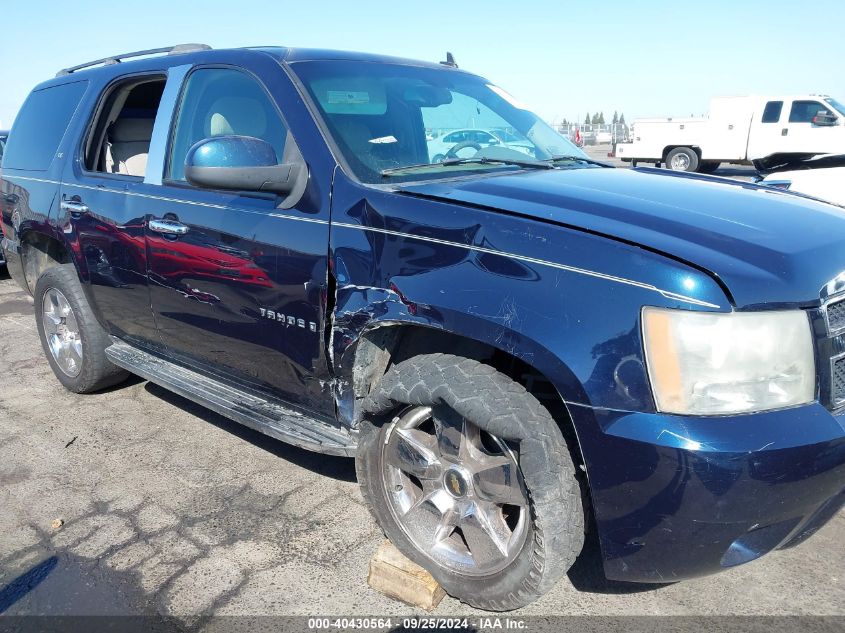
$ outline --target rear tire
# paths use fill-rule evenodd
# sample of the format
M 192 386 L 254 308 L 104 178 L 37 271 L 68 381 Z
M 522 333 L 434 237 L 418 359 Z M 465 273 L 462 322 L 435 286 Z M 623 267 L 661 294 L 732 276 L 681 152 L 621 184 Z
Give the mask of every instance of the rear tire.
M 120 383 L 128 378 L 129 373 L 111 363 L 105 355 L 105 350 L 111 343 L 108 335 L 97 320 L 87 302 L 75 268 L 72 264 L 61 264 L 48 269 L 39 278 L 35 286 L 34 297 L 36 322 L 43 349 L 54 373 L 66 389 L 78 393 L 89 393 Z
M 428 570 L 450 595 L 481 609 L 507 611 L 529 604 L 553 587 L 574 562 L 584 543 L 584 508 L 572 460 L 560 430 L 549 412 L 519 384 L 481 362 L 445 354 L 431 354 L 414 357 L 392 367 L 366 402 L 356 461 L 358 479 L 371 511 L 389 539 L 408 557 Z M 488 547 L 485 535 L 496 547 Z
M 666 167 L 674 171 L 693 172 L 697 171 L 700 162 L 697 152 L 691 148 L 687 147 L 676 147 L 667 154 L 665 162 Z

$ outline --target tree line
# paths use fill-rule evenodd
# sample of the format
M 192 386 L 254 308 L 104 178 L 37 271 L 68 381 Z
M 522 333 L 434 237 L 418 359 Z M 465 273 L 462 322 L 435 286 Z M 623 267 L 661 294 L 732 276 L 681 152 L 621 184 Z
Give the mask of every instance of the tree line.
M 586 125 L 606 124 L 605 117 L 603 112 L 599 112 L 592 115 L 592 117 L 588 112 L 586 115 L 583 124 Z M 625 118 L 624 113 L 620 114 L 616 111 L 614 111 L 611 123 L 614 125 L 618 124 L 625 125 Z M 576 122 L 569 122 L 565 117 L 562 124 L 566 126 Z

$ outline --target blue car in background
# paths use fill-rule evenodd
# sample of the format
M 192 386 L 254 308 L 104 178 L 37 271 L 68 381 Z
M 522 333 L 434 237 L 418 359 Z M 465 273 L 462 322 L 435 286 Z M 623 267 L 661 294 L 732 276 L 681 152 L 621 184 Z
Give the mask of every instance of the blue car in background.
M 739 565 L 806 539 L 836 514 L 845 498 L 845 219 L 840 208 L 754 184 L 654 169 L 617 169 L 595 162 L 498 86 L 455 66 L 356 53 L 288 48 L 217 50 L 191 45 L 118 56 L 66 69 L 34 89 L 13 126 L 0 180 L 3 246 L 13 278 L 34 295 L 37 327 L 47 360 L 63 386 L 80 393 L 103 389 L 135 373 L 275 438 L 318 452 L 355 457 L 358 479 L 374 518 L 400 550 L 431 572 L 450 594 L 480 608 L 508 611 L 534 601 L 565 574 L 581 551 L 587 526 L 597 534 L 605 574 L 611 579 L 659 583 L 691 578 Z M 428 148 L 432 129 L 503 129 L 527 140 L 530 152 L 491 142 L 434 162 Z

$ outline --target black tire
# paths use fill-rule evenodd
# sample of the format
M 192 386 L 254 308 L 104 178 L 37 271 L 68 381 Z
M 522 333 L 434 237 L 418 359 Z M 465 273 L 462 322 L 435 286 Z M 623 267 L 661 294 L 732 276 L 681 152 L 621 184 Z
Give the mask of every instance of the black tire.
M 48 269 L 39 278 L 35 286 L 34 299 L 37 328 L 44 352 L 57 378 L 65 388 L 76 393 L 88 393 L 100 390 L 122 382 L 128 378 L 129 373 L 111 363 L 103 351 L 111 344 L 111 340 L 90 309 L 73 264 L 62 264 Z M 82 357 L 81 368 L 76 376 L 68 375 L 59 365 L 51 352 L 45 331 L 44 319 L 42 313 L 45 294 L 52 289 L 57 289 L 64 297 L 71 308 L 77 324 L 82 348 Z
M 356 459 L 357 476 L 369 508 L 386 535 L 405 555 L 428 570 L 450 595 L 478 608 L 496 611 L 512 610 L 530 603 L 552 588 L 573 564 L 584 544 L 584 508 L 574 466 L 561 431 L 548 411 L 522 386 L 491 367 L 476 361 L 445 354 L 429 354 L 411 358 L 392 367 L 365 403 L 359 446 Z M 488 433 L 506 440 L 518 449 L 518 459 L 530 505 L 530 529 L 519 552 L 506 568 L 485 576 L 471 576 L 459 574 L 428 557 L 413 543 L 392 516 L 382 474 L 382 446 L 393 416 L 410 405 L 445 407 Z
M 678 147 L 673 149 L 667 154 L 665 162 L 666 168 L 678 171 L 693 172 L 697 171 L 699 164 L 699 157 L 696 151 L 688 147 Z
M 720 167 L 721 163 L 716 161 L 702 161 L 698 168 L 698 172 L 706 174 L 714 174 Z

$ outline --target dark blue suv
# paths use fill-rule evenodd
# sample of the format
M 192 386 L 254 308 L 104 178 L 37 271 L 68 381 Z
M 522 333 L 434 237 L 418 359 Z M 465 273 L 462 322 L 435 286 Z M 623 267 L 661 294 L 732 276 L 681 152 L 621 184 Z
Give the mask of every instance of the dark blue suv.
M 75 393 L 99 390 L 137 374 L 269 435 L 311 450 L 355 457 L 364 496 L 388 537 L 456 597 L 484 609 L 509 610 L 536 599 L 564 574 L 581 551 L 586 525 L 595 525 L 608 578 L 647 582 L 675 581 L 721 570 L 804 540 L 834 515 L 845 500 L 845 219 L 843 209 L 759 185 L 651 169 L 619 170 L 594 162 L 498 86 L 447 63 L 436 64 L 342 52 L 277 48 L 222 50 L 187 45 L 102 60 L 66 70 L 33 90 L 15 122 L 2 164 L 2 242 L 13 277 L 34 295 L 38 332 L 57 379 Z M 455 129 L 469 132 L 444 152 L 442 138 Z M 475 129 L 497 140 L 477 143 Z

